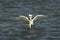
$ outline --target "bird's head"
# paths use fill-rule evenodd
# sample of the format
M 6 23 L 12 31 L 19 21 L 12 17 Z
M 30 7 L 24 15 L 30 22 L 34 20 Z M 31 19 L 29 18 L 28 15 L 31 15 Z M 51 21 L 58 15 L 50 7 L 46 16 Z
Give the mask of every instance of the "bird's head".
M 29 17 L 32 17 L 32 14 L 29 14 Z
M 30 19 L 32 19 L 32 14 L 29 14 Z

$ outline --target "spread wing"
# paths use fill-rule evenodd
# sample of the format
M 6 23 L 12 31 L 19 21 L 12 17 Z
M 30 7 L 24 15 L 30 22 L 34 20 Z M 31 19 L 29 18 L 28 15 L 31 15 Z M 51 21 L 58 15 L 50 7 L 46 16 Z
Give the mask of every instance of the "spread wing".
M 29 19 L 25 16 L 19 16 L 15 18 L 19 20 L 20 19 L 24 19 L 25 21 L 29 21 Z
M 47 16 L 45 15 L 36 15 L 33 19 L 33 21 L 35 21 L 40 18 L 45 17 Z

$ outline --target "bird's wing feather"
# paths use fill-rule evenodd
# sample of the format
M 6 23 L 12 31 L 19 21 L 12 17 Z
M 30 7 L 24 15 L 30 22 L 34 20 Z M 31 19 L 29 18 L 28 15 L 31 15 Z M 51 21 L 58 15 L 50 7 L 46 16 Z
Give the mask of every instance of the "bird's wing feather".
M 24 19 L 25 21 L 29 21 L 29 19 L 25 16 L 18 16 L 20 17 L 16 17 L 16 19 Z
M 33 19 L 33 21 L 36 21 L 37 19 L 42 17 L 46 17 L 46 15 L 36 15 Z

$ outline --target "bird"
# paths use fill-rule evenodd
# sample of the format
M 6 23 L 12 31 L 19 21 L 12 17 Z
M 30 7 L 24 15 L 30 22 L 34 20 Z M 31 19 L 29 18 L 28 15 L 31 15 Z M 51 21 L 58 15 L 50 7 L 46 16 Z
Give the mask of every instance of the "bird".
M 33 15 L 31 14 L 29 14 L 29 18 L 23 15 L 16 17 L 18 19 L 24 19 L 24 20 L 29 22 L 29 27 L 31 28 L 33 24 L 34 26 L 34 21 L 35 21 L 42 17 L 46 17 L 46 15 L 41 15 L 43 14 L 37 15 L 33 18 Z

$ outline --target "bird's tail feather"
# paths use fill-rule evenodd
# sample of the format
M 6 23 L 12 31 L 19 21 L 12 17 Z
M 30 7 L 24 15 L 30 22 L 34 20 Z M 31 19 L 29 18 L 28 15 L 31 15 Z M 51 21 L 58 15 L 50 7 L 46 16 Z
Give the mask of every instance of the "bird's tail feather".
M 31 28 L 31 24 L 29 24 L 30 29 Z

